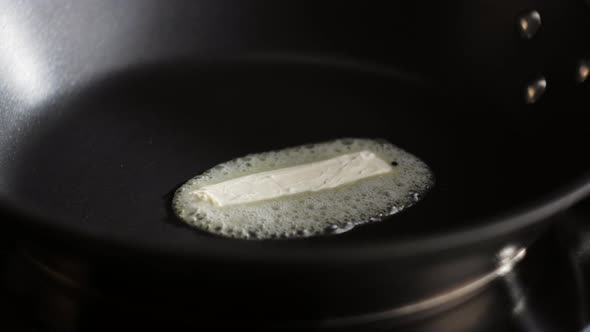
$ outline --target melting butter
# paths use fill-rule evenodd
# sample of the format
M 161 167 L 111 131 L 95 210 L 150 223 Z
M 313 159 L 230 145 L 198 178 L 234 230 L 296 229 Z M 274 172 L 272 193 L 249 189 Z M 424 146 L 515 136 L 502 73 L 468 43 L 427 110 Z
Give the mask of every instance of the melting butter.
M 177 216 L 185 222 L 204 231 L 226 237 L 245 239 L 296 238 L 346 232 L 362 224 L 382 221 L 419 201 L 434 183 L 434 177 L 428 166 L 415 156 L 384 140 L 348 138 L 248 155 L 220 164 L 190 180 L 178 189 L 173 200 L 173 208 Z
M 271 199 L 276 199 L 289 195 L 335 188 L 372 176 L 389 172 L 393 169 L 388 163 L 378 157 L 375 153 L 366 150 L 358 152 L 347 154 L 325 160 L 248 175 L 202 187 L 194 192 L 195 196 L 199 199 L 211 202 L 221 207 L 230 205 L 251 203 Z

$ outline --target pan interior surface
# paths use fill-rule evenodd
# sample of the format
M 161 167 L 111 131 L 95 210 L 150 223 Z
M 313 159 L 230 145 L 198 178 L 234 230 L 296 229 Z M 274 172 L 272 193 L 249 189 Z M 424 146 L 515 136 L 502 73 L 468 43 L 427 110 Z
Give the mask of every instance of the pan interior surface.
M 14 147 L 11 162 L 2 169 L 10 180 L 0 192 L 19 208 L 47 217 L 64 229 L 139 246 L 154 248 L 176 248 L 186 253 L 198 252 L 205 246 L 238 244 L 244 248 L 314 248 L 320 246 L 368 246 L 473 227 L 482 217 L 513 208 L 549 192 L 583 169 L 582 164 L 576 163 L 575 148 L 563 143 L 570 139 L 559 121 L 540 111 L 533 117 L 528 113 L 497 111 L 492 104 L 451 98 L 441 87 L 399 74 L 351 66 L 279 62 L 222 62 L 203 65 L 185 63 L 145 66 L 107 76 L 75 91 L 65 91 L 62 98 L 31 111 L 30 124 L 20 134 L 24 143 Z M 170 207 L 173 192 L 188 179 L 220 163 L 248 154 L 334 139 L 343 137 L 383 138 L 417 156 L 432 168 L 437 183 L 420 203 L 382 223 L 370 224 L 340 235 L 296 240 L 246 241 L 219 238 L 188 227 L 174 217 Z

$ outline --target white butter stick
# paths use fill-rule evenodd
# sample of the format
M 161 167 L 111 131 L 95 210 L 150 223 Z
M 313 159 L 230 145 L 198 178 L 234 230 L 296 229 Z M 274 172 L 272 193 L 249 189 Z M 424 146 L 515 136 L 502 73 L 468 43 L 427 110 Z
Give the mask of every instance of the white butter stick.
M 226 206 L 251 203 L 307 192 L 314 192 L 327 189 L 331 189 L 373 176 L 390 172 L 393 168 L 385 161 L 372 152 L 364 150 L 359 152 L 347 154 L 321 161 L 263 172 L 240 177 L 214 184 L 205 186 L 193 192 L 198 199 L 210 202 L 218 206 Z

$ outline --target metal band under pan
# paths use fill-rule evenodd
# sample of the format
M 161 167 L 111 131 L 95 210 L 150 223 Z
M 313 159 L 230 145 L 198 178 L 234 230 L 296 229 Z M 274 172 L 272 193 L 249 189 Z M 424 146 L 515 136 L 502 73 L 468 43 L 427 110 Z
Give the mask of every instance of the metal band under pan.
M 395 308 L 382 311 L 352 316 L 328 318 L 321 321 L 320 325 L 326 327 L 349 326 L 381 321 L 390 320 L 425 312 L 446 305 L 456 305 L 471 298 L 476 295 L 493 281 L 511 272 L 515 265 L 523 259 L 526 254 L 526 248 L 517 248 L 510 246 L 503 249 L 498 256 L 498 264 L 495 270 L 451 290 L 447 291 L 426 299 L 411 303 Z
M 518 248 L 511 246 L 507 246 L 498 255 L 498 263 L 496 269 L 473 280 L 453 289 L 428 298 L 391 309 L 364 314 L 340 317 L 332 317 L 314 321 L 302 321 L 292 322 L 297 326 L 336 327 L 344 327 L 378 322 L 396 319 L 426 312 L 446 305 L 448 306 L 457 305 L 473 297 L 486 288 L 493 281 L 503 276 L 512 271 L 515 265 L 523 259 L 526 254 L 526 248 Z M 61 284 L 67 287 L 79 290 L 85 290 L 85 288 L 68 275 L 45 264 L 26 251 L 22 251 L 23 256 L 29 260 L 40 271 Z M 97 295 L 98 293 L 89 289 L 88 294 Z

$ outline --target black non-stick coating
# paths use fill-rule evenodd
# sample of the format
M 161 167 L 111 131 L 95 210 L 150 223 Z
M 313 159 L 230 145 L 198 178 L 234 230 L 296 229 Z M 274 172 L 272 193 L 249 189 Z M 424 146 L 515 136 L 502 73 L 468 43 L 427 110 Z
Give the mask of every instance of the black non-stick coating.
M 117 244 L 175 254 L 288 258 L 294 254 L 308 259 L 320 257 L 350 257 L 351 252 L 367 259 L 366 248 L 374 248 L 373 253 L 400 253 L 401 244 L 415 244 L 411 250 L 424 247 L 424 239 L 445 248 L 451 239 L 440 234 L 454 234 L 453 240 L 477 242 L 533 223 L 580 198 L 585 189 L 521 218 L 501 220 L 487 218 L 532 200 L 573 179 L 588 166 L 583 147 L 587 132 L 579 102 L 586 100 L 588 85 L 575 83 L 576 64 L 587 54 L 588 9 L 582 1 L 559 2 L 518 0 L 500 5 L 495 1 L 436 3 L 403 2 L 385 3 L 294 1 L 128 0 L 123 6 L 119 1 L 57 0 L 50 2 L 3 0 L 1 17 L 0 78 L 0 202 L 3 210 L 20 211 L 22 219 L 5 219 L 7 223 L 48 227 L 29 229 L 30 233 L 52 236 L 67 234 L 78 241 L 101 240 L 98 250 L 107 250 Z M 249 153 L 345 136 L 382 137 L 424 159 L 436 173 L 437 185 L 421 203 L 385 222 L 356 229 L 348 234 L 307 240 L 251 242 L 221 239 L 189 228 L 170 216 L 169 203 L 173 191 L 187 179 L 218 163 Z M 541 12 L 543 24 L 535 38 L 524 41 L 517 32 L 517 17 L 532 8 Z M 523 104 L 524 84 L 537 75 L 547 76 L 547 93 L 536 105 Z M 231 65 L 221 63 L 222 58 L 262 55 L 266 57 Z M 397 72 L 400 68 L 427 78 L 424 82 L 412 75 Z M 381 63 L 377 68 L 357 63 Z M 217 65 L 201 60 L 205 58 L 216 59 Z
M 148 306 L 151 317 L 168 316 L 202 326 L 203 320 L 219 323 L 275 319 L 301 320 L 364 314 L 403 306 L 462 285 L 498 267 L 494 255 L 507 245 L 528 246 L 551 216 L 589 193 L 589 179 L 577 177 L 590 168 L 586 154 L 588 85 L 575 82 L 576 66 L 588 53 L 589 10 L 584 1 L 531 1 L 371 2 L 224 0 L 100 0 L 0 0 L 0 213 L 2 241 L 14 239 L 49 266 L 78 277 L 81 286 L 119 302 L 126 309 Z M 381 223 L 361 227 L 342 235 L 301 240 L 245 241 L 224 239 L 192 229 L 173 218 L 169 207 L 172 192 L 186 180 L 216 164 L 249 153 L 345 136 L 384 138 L 418 156 L 431 166 L 437 179 L 435 187 L 419 204 Z M 533 8 L 542 15 L 542 27 L 532 40 L 523 40 L 517 30 L 518 17 Z M 547 79 L 547 93 L 533 106 L 522 102 L 526 83 L 541 74 Z M 543 196 L 546 200 L 527 206 Z
M 40 216 L 57 228 L 131 246 L 194 255 L 217 253 L 321 253 L 320 249 L 363 248 L 374 246 L 395 246 L 396 242 L 481 226 L 492 216 L 508 211 L 550 193 L 582 173 L 588 166 L 578 148 L 581 135 L 572 116 L 561 117 L 546 111 L 542 106 L 517 112 L 497 110 L 488 101 L 451 98 L 435 83 L 396 70 L 325 59 L 265 59 L 224 62 L 180 63 L 140 67 L 98 79 L 82 89 L 66 92 L 59 101 L 27 111 L 32 115 L 17 144 L 11 148 L 11 161 L 1 169 L 8 180 L 0 189 L 6 202 L 28 213 Z M 418 156 L 431 167 L 436 177 L 436 186 L 419 204 L 382 222 L 363 226 L 343 235 L 297 240 L 248 241 L 224 239 L 188 227 L 174 217 L 170 208 L 171 194 L 186 180 L 221 162 L 250 153 L 327 140 L 340 137 L 367 137 L 384 138 Z

